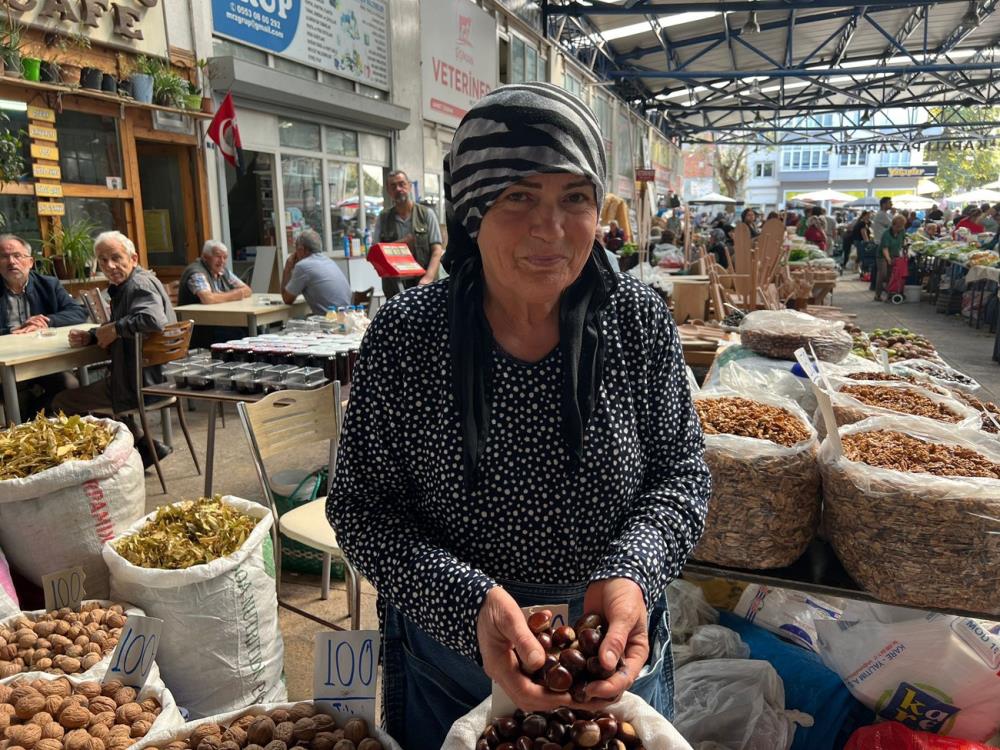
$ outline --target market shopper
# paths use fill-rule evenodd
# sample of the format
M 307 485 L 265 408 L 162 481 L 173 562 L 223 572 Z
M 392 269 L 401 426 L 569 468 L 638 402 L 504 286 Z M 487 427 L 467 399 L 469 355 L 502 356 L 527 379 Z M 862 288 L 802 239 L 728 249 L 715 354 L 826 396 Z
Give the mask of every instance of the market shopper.
M 221 241 L 210 239 L 203 246 L 200 258 L 186 267 L 179 280 L 178 305 L 197 304 L 216 304 L 244 299 L 252 295 L 251 288 L 238 278 L 227 266 L 229 254 L 227 247 Z
M 451 723 L 489 695 L 491 676 L 525 709 L 553 708 L 571 701 L 530 682 L 518 669 L 519 661 L 532 671 L 542 666 L 544 654 L 518 606 L 569 602 L 571 621 L 583 611 L 603 612 L 611 624 L 599 659 L 609 668 L 623 655 L 624 668 L 587 689 L 597 708 L 630 688 L 666 715 L 671 715 L 672 681 L 664 592 L 701 534 L 710 484 L 699 423 L 692 407 L 676 328 L 661 298 L 636 280 L 610 271 L 594 235 L 606 177 L 606 159 L 598 122 L 580 100 L 554 85 L 536 83 L 498 87 L 463 117 L 444 167 L 449 209 L 447 279 L 389 301 L 368 330 L 357 367 L 327 513 L 345 554 L 378 589 L 383 636 L 383 704 L 389 733 L 408 750 L 438 748 Z
M 875 301 L 883 301 L 882 296 L 885 291 L 890 277 L 893 260 L 904 253 L 906 234 L 906 217 L 902 214 L 898 214 L 893 217 L 889 230 L 884 233 L 878 243 L 877 268 L 877 281 L 875 297 Z
M 889 229 L 893 219 L 892 213 L 893 209 L 891 197 L 885 196 L 880 199 L 879 204 L 879 210 L 872 221 L 871 229 L 872 241 L 878 244 L 880 241 L 883 233 Z
M 741 215 L 741 222 L 746 225 L 750 233 L 752 239 L 757 237 L 760 233 L 760 231 L 756 225 L 756 212 L 751 208 L 745 208 Z
M 954 226 L 956 230 L 964 228 L 968 230 L 971 234 L 979 234 L 987 231 L 980 221 L 982 214 L 981 208 L 974 208 Z
M 863 257 L 866 243 L 871 242 L 871 232 L 870 228 L 871 216 L 871 211 L 864 210 L 852 226 L 849 232 L 845 233 L 844 249 L 843 256 L 843 265 L 846 265 L 850 257 L 851 249 L 855 249 L 856 257 L 860 268 Z
M 812 215 L 808 220 L 805 235 L 806 241 L 815 245 L 821 250 L 825 252 L 827 249 L 827 237 L 824 228 L 823 222 L 820 216 Z
M 283 301 L 287 304 L 292 304 L 301 293 L 314 314 L 324 314 L 332 308 L 347 306 L 351 304 L 352 296 L 350 285 L 344 274 L 332 259 L 323 254 L 322 240 L 314 230 L 306 230 L 296 236 L 293 251 L 286 261 L 282 274 L 281 291 Z
M 625 234 L 618 224 L 616 220 L 610 220 L 608 227 L 608 231 L 604 233 L 603 243 L 605 248 L 610 251 L 616 253 L 622 248 L 625 243 Z
M 136 389 L 135 335 L 159 332 L 169 323 L 176 322 L 175 314 L 165 289 L 154 274 L 142 268 L 133 241 L 120 232 L 111 231 L 98 234 L 93 245 L 99 268 L 109 280 L 108 292 L 111 300 L 111 322 L 89 330 L 72 330 L 69 335 L 69 344 L 76 348 L 95 344 L 107 350 L 111 360 L 110 376 L 95 383 L 58 394 L 53 401 L 53 409 L 70 414 L 93 414 L 110 415 L 137 408 L 139 396 Z M 136 438 L 136 447 L 147 467 L 153 463 L 145 441 L 138 440 L 143 434 L 132 419 L 127 422 Z M 142 374 L 142 383 L 149 386 L 163 381 L 162 367 L 145 367 Z M 170 447 L 153 440 L 159 459 L 171 453 Z
M 387 190 L 393 204 L 379 214 L 372 235 L 372 242 L 402 242 L 408 245 L 414 259 L 426 272 L 419 278 L 396 278 L 388 277 L 381 279 L 386 301 L 404 289 L 431 283 L 437 279 L 441 260 L 444 253 L 438 218 L 430 208 L 413 202 L 411 195 L 411 186 L 408 176 L 400 169 L 389 174 L 387 185 Z

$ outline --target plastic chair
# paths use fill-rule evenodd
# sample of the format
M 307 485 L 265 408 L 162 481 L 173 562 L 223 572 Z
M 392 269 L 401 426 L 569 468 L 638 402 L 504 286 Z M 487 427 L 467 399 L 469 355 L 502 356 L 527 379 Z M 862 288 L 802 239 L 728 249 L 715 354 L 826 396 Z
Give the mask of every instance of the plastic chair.
M 289 610 L 330 627 L 342 628 L 280 600 L 281 562 L 281 535 L 319 551 L 323 554 L 322 565 L 321 600 L 329 599 L 331 559 L 336 556 L 344 561 L 347 577 L 347 601 L 352 631 L 360 626 L 360 576 L 340 550 L 335 533 L 325 515 L 325 498 L 313 500 L 279 516 L 272 488 L 273 479 L 269 476 L 265 463 L 277 455 L 325 440 L 329 440 L 329 467 L 335 467 L 342 419 L 341 392 L 340 382 L 336 381 L 316 390 L 285 390 L 272 393 L 255 403 L 237 402 L 237 409 L 250 447 L 255 469 L 267 504 L 275 520 L 272 530 L 276 568 L 276 583 L 279 593 L 279 604 Z
M 146 405 L 143 393 L 142 368 L 160 365 L 187 357 L 194 321 L 189 321 L 167 324 L 161 332 L 153 334 L 136 334 L 135 359 L 136 380 L 135 391 L 139 395 L 137 407 L 113 414 L 115 418 L 138 415 L 144 432 L 144 439 L 154 464 L 163 492 L 167 494 L 167 488 L 148 422 L 148 413 L 174 407 L 182 430 L 197 471 L 200 475 L 200 467 L 186 421 L 180 398 L 174 396 L 168 397 L 157 397 L 156 401 Z

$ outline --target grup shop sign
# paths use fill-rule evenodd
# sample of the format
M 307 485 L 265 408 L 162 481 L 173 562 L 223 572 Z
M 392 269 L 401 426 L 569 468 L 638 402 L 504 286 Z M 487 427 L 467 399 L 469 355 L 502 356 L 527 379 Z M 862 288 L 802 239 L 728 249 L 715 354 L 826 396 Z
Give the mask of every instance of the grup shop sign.
M 382 0 L 227 0 L 212 0 L 213 30 L 215 34 L 327 72 L 384 90 L 389 91 L 389 64 L 387 3 Z
M 5 0 L 1 4 L 4 13 L 9 7 L 14 20 L 24 25 L 67 35 L 82 35 L 95 45 L 113 46 L 148 55 L 160 57 L 168 57 L 168 46 L 163 0 Z
M 422 100 L 423 115 L 425 119 L 454 127 L 475 102 L 496 86 L 498 65 L 496 20 L 468 0 L 437 0 L 420 4 L 421 20 Z

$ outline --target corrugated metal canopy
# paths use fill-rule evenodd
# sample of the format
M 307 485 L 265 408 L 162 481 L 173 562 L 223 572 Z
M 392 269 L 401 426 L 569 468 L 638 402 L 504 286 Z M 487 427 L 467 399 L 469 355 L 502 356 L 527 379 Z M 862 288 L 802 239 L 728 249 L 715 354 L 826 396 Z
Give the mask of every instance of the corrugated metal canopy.
M 770 129 L 802 115 L 815 115 L 811 130 L 799 127 L 812 140 L 843 139 L 844 131 L 823 130 L 823 112 L 857 113 L 859 125 L 870 121 L 878 113 L 905 112 L 892 117 L 901 135 L 926 125 L 936 106 L 1000 104 L 1000 72 L 997 65 L 1000 25 L 996 21 L 1000 0 L 912 0 L 871 0 L 865 5 L 850 5 L 832 0 L 732 0 L 728 2 L 640 0 L 605 2 L 578 0 L 538 0 L 548 33 L 599 76 L 615 81 L 617 92 L 641 110 L 659 112 L 663 129 L 686 140 L 700 140 L 709 131 L 725 138 L 758 138 L 751 133 Z M 921 110 L 916 117 L 906 111 Z

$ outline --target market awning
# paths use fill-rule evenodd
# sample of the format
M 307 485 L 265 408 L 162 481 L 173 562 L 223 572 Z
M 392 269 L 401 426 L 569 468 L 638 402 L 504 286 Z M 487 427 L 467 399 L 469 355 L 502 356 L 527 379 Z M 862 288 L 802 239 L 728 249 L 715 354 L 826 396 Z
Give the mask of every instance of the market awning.
M 921 196 L 913 195 L 901 195 L 892 197 L 894 208 L 898 208 L 910 210 L 924 210 L 932 208 L 936 206 L 937 202 L 932 199 Z
M 1000 191 L 985 189 L 980 189 L 954 195 L 947 198 L 948 202 L 957 203 L 976 203 L 989 202 L 991 203 L 1000 202 Z
M 704 205 L 727 204 L 736 204 L 735 200 L 729 197 L 716 193 L 709 193 L 695 199 L 689 200 L 688 203 L 692 205 Z
M 856 196 L 829 189 L 821 190 L 799 194 L 795 196 L 798 200 L 817 202 L 848 203 L 855 200 Z

